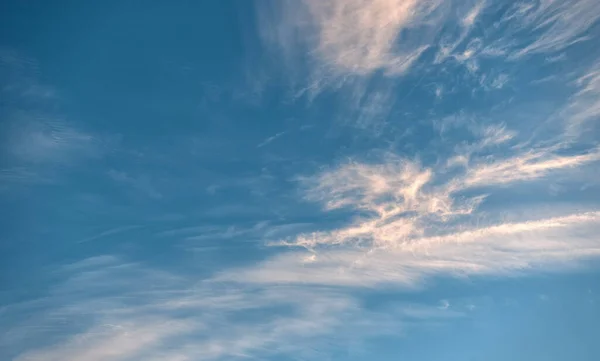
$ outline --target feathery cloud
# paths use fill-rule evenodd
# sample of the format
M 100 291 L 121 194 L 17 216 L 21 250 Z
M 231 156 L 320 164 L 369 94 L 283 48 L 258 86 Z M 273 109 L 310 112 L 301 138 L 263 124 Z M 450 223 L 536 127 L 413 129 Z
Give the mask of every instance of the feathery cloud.
M 104 256 L 83 261 L 62 270 L 69 277 L 47 297 L 32 304 L 20 304 L 9 306 L 8 312 L 29 311 L 35 321 L 35 328 L 29 328 L 28 323 L 7 324 L 10 334 L 0 334 L 0 342 L 9 342 L 12 348 L 29 342 L 31 337 L 46 337 L 50 345 L 19 354 L 15 359 L 20 361 L 55 360 L 79 360 L 108 361 L 131 360 L 191 360 L 198 359 L 215 360 L 285 354 L 304 355 L 331 347 L 331 342 L 323 342 L 323 336 L 335 333 L 339 342 L 346 345 L 362 338 L 401 332 L 405 328 L 404 321 L 418 319 L 424 322 L 461 316 L 460 312 L 442 312 L 434 305 L 412 304 L 395 304 L 387 309 L 376 311 L 366 308 L 357 297 L 343 290 L 328 288 L 316 290 L 294 285 L 279 287 L 256 287 L 233 280 L 225 283 L 216 279 L 209 279 L 199 283 L 188 277 L 176 276 L 146 268 L 137 264 L 125 263 L 114 257 Z M 58 327 L 70 337 L 54 338 Z M 83 326 L 70 329 L 62 322 L 56 325 L 57 320 Z
M 597 123 L 600 119 L 600 62 L 583 75 L 578 78 L 575 82 L 579 90 L 571 97 L 571 101 L 564 111 L 566 117 L 568 132 L 572 135 L 580 135 L 587 127 L 588 123 L 593 122 Z
M 469 169 L 463 183 L 468 187 L 487 185 L 505 184 L 517 181 L 531 180 L 543 177 L 552 171 L 573 168 L 600 160 L 600 151 L 595 149 L 585 154 L 566 156 L 555 155 L 547 150 L 543 149 L 537 151 L 533 151 L 518 155 L 514 157 L 486 164 L 481 164 Z
M 245 272 L 225 272 L 219 279 L 228 280 L 233 278 L 250 282 L 273 284 L 291 284 L 374 287 L 385 284 L 407 287 L 421 287 L 425 279 L 436 276 L 447 276 L 512 275 L 535 270 L 551 270 L 556 267 L 573 267 L 600 255 L 600 239 L 596 236 L 600 229 L 600 212 L 589 212 L 518 223 L 506 223 L 463 231 L 458 230 L 442 235 L 409 238 L 393 229 L 372 231 L 367 235 L 375 239 L 386 238 L 386 247 L 354 247 L 349 243 L 355 235 L 350 235 L 341 230 L 336 233 L 338 248 L 324 247 L 318 248 L 311 262 L 306 262 L 306 252 L 295 251 L 281 254 Z M 303 246 L 302 240 L 298 240 L 298 246 Z M 334 242 L 326 242 L 327 247 Z

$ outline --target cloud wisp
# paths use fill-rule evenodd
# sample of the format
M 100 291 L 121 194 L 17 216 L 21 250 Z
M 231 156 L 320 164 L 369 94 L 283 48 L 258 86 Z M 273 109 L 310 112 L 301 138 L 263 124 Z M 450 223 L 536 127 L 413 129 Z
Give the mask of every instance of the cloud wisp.
M 586 130 L 590 129 L 590 127 L 596 126 L 600 118 L 600 63 L 597 63 L 587 72 L 576 79 L 575 84 L 579 90 L 571 97 L 571 101 L 564 111 L 564 115 L 567 120 L 567 130 L 570 135 L 579 136 Z
M 477 84 L 469 92 L 492 92 L 504 89 L 516 80 L 509 75 L 489 68 L 490 62 L 501 63 L 503 67 L 508 68 L 534 57 L 557 58 L 571 47 L 592 38 L 590 31 L 600 18 L 600 9 L 597 0 L 540 1 L 529 0 L 502 2 L 479 0 L 460 1 L 446 0 L 379 0 L 373 1 L 359 0 L 293 1 L 262 2 L 257 10 L 259 33 L 274 67 L 279 69 L 295 100 L 305 97 L 310 103 L 322 95 L 327 99 L 334 94 L 336 113 L 339 123 L 370 131 L 364 133 L 379 135 L 394 126 L 389 117 L 398 116 L 393 110 L 426 81 L 432 81 L 432 74 L 445 74 L 449 72 L 460 74 L 465 84 Z M 580 82 L 588 84 L 573 103 L 572 123 L 581 123 L 583 118 L 594 116 L 595 103 L 586 98 L 595 97 L 592 72 L 581 77 Z M 443 98 L 445 92 L 456 92 L 458 87 L 454 85 L 448 89 L 437 85 L 435 93 L 438 99 Z
M 14 51 L 0 49 L 0 78 L 2 99 L 0 103 L 2 110 L 0 122 L 0 151 L 2 158 L 0 173 L 0 187 L 8 187 L 15 184 L 47 183 L 53 180 L 56 169 L 77 164 L 81 160 L 101 157 L 113 147 L 115 139 L 96 135 L 82 129 L 76 124 L 65 119 L 63 115 L 57 113 L 56 108 L 60 101 L 57 90 L 51 87 L 39 83 L 38 78 L 39 67 L 36 62 Z
M 191 277 L 177 276 L 149 269 L 137 264 L 125 263 L 114 257 L 103 256 L 82 261 L 64 268 L 62 272 L 69 276 L 49 297 L 34 302 L 9 306 L 3 312 L 29 311 L 35 321 L 35 327 L 31 328 L 30 321 L 17 322 L 0 336 L 0 342 L 17 349 L 32 337 L 46 337 L 50 345 L 18 354 L 17 361 L 57 360 L 72 361 L 84 359 L 98 361 L 137 360 L 192 360 L 196 359 L 217 360 L 277 355 L 316 356 L 332 347 L 332 342 L 322 340 L 324 336 L 335 333 L 340 344 L 347 347 L 367 337 L 403 332 L 411 321 L 420 320 L 425 323 L 459 316 L 467 310 L 439 310 L 436 304 L 427 305 L 395 303 L 385 310 L 370 310 L 359 299 L 344 291 L 327 288 L 315 289 L 292 285 L 280 287 L 258 287 L 234 281 L 224 283 L 215 279 L 195 283 Z M 59 330 L 73 336 L 57 339 L 53 335 Z M 74 323 L 81 326 L 69 329 Z
M 596 235 L 600 226 L 600 213 L 593 208 L 586 211 L 556 213 L 549 217 L 533 213 L 518 221 L 504 221 L 497 210 L 482 212 L 480 208 L 488 196 L 507 190 L 518 189 L 526 183 L 547 184 L 549 175 L 598 165 L 600 154 L 594 147 L 584 154 L 564 155 L 557 153 L 562 146 L 534 148 L 530 152 L 517 148 L 516 153 L 508 157 L 481 156 L 478 152 L 488 144 L 502 145 L 508 152 L 512 135 L 505 129 L 501 131 L 484 131 L 481 139 L 459 149 L 468 153 L 459 171 L 454 163 L 446 161 L 437 162 L 438 166 L 426 167 L 416 161 L 388 154 L 378 164 L 351 161 L 301 180 L 305 188 L 307 200 L 321 203 L 325 211 L 340 209 L 355 211 L 355 217 L 345 225 L 325 231 L 307 232 L 272 244 L 304 248 L 310 251 L 285 253 L 258 266 L 251 272 L 244 272 L 248 283 L 257 278 L 261 282 L 287 283 L 292 282 L 333 285 L 373 286 L 381 284 L 401 284 L 407 286 L 419 286 L 420 281 L 431 276 L 502 274 L 512 274 L 538 267 L 545 269 L 571 262 L 575 264 L 600 255 L 600 240 Z
M 476 56 L 505 56 L 516 59 L 528 55 L 554 53 L 585 39 L 585 33 L 600 17 L 599 5 L 595 0 L 541 1 L 521 1 L 499 4 L 488 1 L 460 1 L 378 0 L 374 1 L 358 0 L 330 0 L 324 1 L 304 0 L 299 2 L 285 1 L 264 5 L 259 12 L 263 35 L 266 43 L 288 61 L 307 59 L 317 68 L 325 67 L 327 75 L 315 82 L 320 83 L 332 74 L 357 75 L 371 75 L 377 71 L 383 71 L 390 75 L 405 74 L 427 49 L 436 48 L 436 62 L 448 58 L 464 61 Z M 484 15 L 498 15 L 497 27 L 475 37 L 469 36 L 477 27 L 478 19 Z M 535 37 L 519 37 L 525 41 L 517 44 L 510 40 L 516 35 L 536 33 Z

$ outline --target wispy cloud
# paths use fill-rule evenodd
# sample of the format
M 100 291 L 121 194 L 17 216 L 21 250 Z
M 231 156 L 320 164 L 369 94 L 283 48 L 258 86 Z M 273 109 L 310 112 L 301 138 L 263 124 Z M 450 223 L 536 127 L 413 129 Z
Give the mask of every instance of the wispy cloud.
M 100 158 L 113 149 L 115 143 L 113 139 L 105 137 L 98 137 L 80 130 L 75 126 L 59 118 L 49 115 L 40 116 L 35 114 L 19 112 L 5 120 L 2 126 L 3 130 L 2 135 L 3 140 L 0 150 L 4 157 L 1 171 L 0 180 L 6 188 L 12 185 L 26 185 L 55 182 L 61 170 L 78 165 L 84 160 L 91 160 Z
M 95 153 L 97 146 L 96 141 L 92 136 L 76 130 L 72 127 L 69 127 L 64 121 L 53 119 L 34 119 L 27 116 L 17 118 L 13 123 L 12 130 L 6 135 L 8 139 L 8 151 L 20 161 L 27 163 L 49 163 L 70 161 L 74 157 L 78 157 L 82 155 Z
M 414 0 L 385 0 L 369 1 L 357 0 L 355 1 L 306 1 L 305 4 L 311 17 L 316 34 L 315 50 L 322 60 L 333 66 L 334 70 L 338 69 L 360 74 L 367 74 L 379 69 L 383 69 L 395 73 L 401 73 L 407 70 L 418 57 L 427 47 L 427 43 L 421 39 L 411 39 L 399 43 L 400 32 L 407 29 L 427 25 L 427 16 L 431 14 L 439 4 L 435 2 L 421 2 Z
M 585 31 L 600 19 L 600 4 L 593 0 L 575 0 L 563 1 L 552 0 L 548 1 L 536 2 L 524 1 L 515 3 L 504 21 L 516 21 L 521 27 L 520 32 L 526 29 L 538 33 L 532 42 L 515 53 L 515 57 L 531 54 L 548 52 L 550 53 L 559 51 L 575 43 L 586 39 Z
M 579 88 L 572 97 L 570 102 L 564 112 L 567 123 L 567 129 L 570 135 L 580 136 L 588 127 L 588 122 L 598 122 L 600 119 L 600 63 L 594 65 L 591 69 L 577 79 L 574 84 Z
M 287 133 L 285 132 L 280 132 L 276 134 L 267 138 L 263 141 L 257 145 L 257 148 L 263 147 L 277 139 Z
M 436 276 L 447 276 L 512 275 L 535 270 L 548 270 L 575 266 L 580 262 L 600 256 L 600 243 L 595 235 L 600 230 L 600 212 L 590 212 L 527 222 L 502 224 L 430 237 L 407 237 L 391 228 L 372 231 L 368 235 L 372 239 L 385 238 L 386 247 L 376 247 L 367 244 L 363 247 L 353 247 L 351 242 L 357 236 L 345 234 L 343 228 L 330 237 L 337 237 L 338 248 L 331 248 L 331 242 L 325 243 L 309 258 L 307 252 L 292 252 L 281 254 L 250 270 L 222 274 L 221 279 L 226 280 L 234 277 L 249 282 L 273 284 L 289 284 L 336 285 L 374 287 L 385 284 L 408 287 L 421 287 L 425 279 Z M 299 239 L 297 245 L 304 246 L 303 241 Z
M 465 186 L 493 185 L 510 183 L 516 181 L 531 180 L 543 177 L 553 171 L 574 168 L 600 160 L 600 151 L 594 149 L 585 154 L 566 156 L 562 156 L 554 154 L 543 148 L 542 150 L 527 152 L 514 157 L 486 164 L 477 165 L 469 170 L 464 180 Z
M 115 140 L 108 137 L 95 135 L 67 119 L 56 111 L 57 105 L 60 101 L 56 89 L 40 84 L 38 80 L 40 70 L 35 60 L 23 56 L 14 51 L 0 49 L 0 81 L 3 85 L 1 90 L 3 110 L 0 126 L 1 141 L 0 150 L 3 156 L 2 173 L 0 179 L 5 187 L 11 184 L 28 184 L 52 181 L 55 170 L 73 165 L 84 159 L 92 159 L 102 156 L 114 146 Z
M 172 337 L 183 334 L 198 326 L 185 322 L 166 319 L 159 320 L 139 320 L 135 322 L 121 322 L 116 325 L 106 324 L 95 327 L 82 334 L 75 336 L 65 344 L 23 354 L 14 360 L 19 361 L 71 361 L 82 360 L 99 361 L 120 360 L 138 358 L 145 354 L 150 350 L 156 349 L 159 344 Z
M 384 0 L 370 1 L 360 0 L 344 1 L 334 0 L 320 1 L 307 0 L 299 2 L 280 2 L 267 10 L 261 8 L 263 13 L 269 13 L 271 17 L 260 17 L 266 42 L 277 48 L 285 59 L 311 59 L 325 67 L 327 73 L 369 75 L 381 69 L 391 75 L 404 74 L 417 61 L 424 51 L 432 47 L 437 48 L 436 62 L 449 58 L 463 62 L 480 55 L 518 58 L 529 54 L 557 52 L 585 38 L 585 31 L 598 21 L 600 5 L 594 0 L 545 1 L 541 2 L 517 1 L 507 8 L 488 1 L 444 1 Z M 497 29 L 489 29 L 483 38 L 473 38 L 468 35 L 476 28 L 478 18 L 485 13 L 493 13 L 500 16 Z M 515 43 L 513 36 L 536 33 L 531 37 L 520 37 L 524 43 Z
M 43 84 L 38 80 L 39 66 L 35 60 L 25 56 L 12 49 L 0 47 L 0 84 L 1 82 L 0 93 L 4 97 L 3 102 L 10 103 L 21 102 L 33 105 L 45 104 L 49 101 L 55 101 L 59 96 L 56 89 L 46 84 Z
M 525 221 L 505 221 L 493 213 L 479 211 L 486 197 L 507 188 L 516 189 L 524 182 L 548 183 L 550 174 L 581 169 L 600 161 L 600 154 L 596 148 L 570 155 L 565 154 L 566 148 L 562 142 L 552 146 L 530 146 L 531 151 L 512 143 L 517 134 L 499 125 L 478 128 L 477 139 L 456 149 L 463 159 L 460 169 L 456 169 L 457 156 L 439 156 L 443 159 L 428 167 L 419 162 L 388 153 L 377 162 L 350 161 L 301 180 L 307 200 L 320 203 L 325 211 L 342 209 L 354 211 L 355 216 L 344 225 L 327 230 L 304 233 L 272 244 L 306 248 L 309 252 L 283 253 L 244 273 L 246 281 L 264 283 L 305 283 L 323 285 L 373 286 L 384 283 L 418 286 L 423 279 L 436 275 L 514 274 L 530 268 L 550 268 L 567 263 L 573 264 L 599 255 L 600 244 L 594 235 L 600 225 L 599 212 L 557 214 L 549 218 L 533 214 Z M 504 157 L 481 152 L 491 147 L 511 155 Z M 480 224 L 481 216 L 487 220 Z
M 478 85 L 471 92 L 484 92 L 505 90 L 507 83 L 516 81 L 510 73 L 496 72 L 480 65 L 491 60 L 499 61 L 508 66 L 537 54 L 551 57 L 588 37 L 586 32 L 599 20 L 599 4 L 593 0 L 580 0 L 532 2 L 527 0 L 504 4 L 484 0 L 454 1 L 380 0 L 325 1 L 305 0 L 261 3 L 258 9 L 258 26 L 264 43 L 285 77 L 284 81 L 290 83 L 294 99 L 304 97 L 311 102 L 322 94 L 335 93 L 336 118 L 339 123 L 373 131 L 368 134 L 379 136 L 391 127 L 392 109 L 407 98 L 422 80 L 433 74 L 446 73 L 451 67 L 466 68 L 466 72 L 460 71 L 466 82 Z M 594 107 L 582 106 L 579 117 L 590 115 Z M 492 17 L 496 19 L 494 27 L 489 25 Z
M 461 312 L 451 312 L 437 309 L 436 304 L 392 304 L 384 310 L 370 310 L 358 298 L 343 290 L 328 288 L 316 290 L 299 286 L 269 287 L 252 287 L 234 280 L 224 283 L 215 279 L 198 283 L 187 277 L 174 276 L 146 268 L 140 265 L 124 263 L 113 257 L 102 257 L 84 261 L 64 269 L 63 273 L 70 277 L 47 297 L 32 304 L 20 304 L 9 306 L 11 312 L 29 310 L 36 319 L 36 328 L 27 330 L 28 323 L 9 324 L 8 333 L 1 334 L 0 341 L 10 341 L 10 346 L 17 349 L 24 343 L 30 344 L 32 337 L 48 337 L 52 341 L 50 345 L 18 354 L 14 359 L 21 361 L 46 360 L 93 360 L 97 361 L 138 360 L 188 360 L 199 359 L 214 360 L 279 355 L 314 356 L 332 347 L 331 341 L 324 341 L 323 336 L 335 333 L 339 342 L 346 346 L 365 337 L 403 332 L 407 326 L 404 321 L 418 319 L 424 322 L 460 316 Z M 84 326 L 71 329 L 62 325 L 64 332 L 72 335 L 66 338 L 53 338 L 56 320 Z
M 79 243 L 84 243 L 93 241 L 107 237 L 119 234 L 132 230 L 140 228 L 142 226 L 136 225 L 127 225 L 129 226 L 124 226 L 118 227 L 111 229 L 106 230 L 94 235 L 81 240 Z
M 284 2 L 277 5 L 275 24 L 265 24 L 271 29 L 276 29 L 279 37 L 273 37 L 271 31 L 269 37 L 288 57 L 299 49 L 293 49 L 298 45 L 302 46 L 309 56 L 313 56 L 330 70 L 336 72 L 347 72 L 361 74 L 368 74 L 378 69 L 382 69 L 398 73 L 407 70 L 427 46 L 425 42 L 411 39 L 411 43 L 406 42 L 398 48 L 397 41 L 401 31 L 413 26 L 425 25 L 426 17 L 436 7 L 436 3 L 426 3 L 413 0 L 341 1 L 327 1 L 321 2 L 309 0 L 300 2 Z M 296 30 L 299 37 L 291 37 Z

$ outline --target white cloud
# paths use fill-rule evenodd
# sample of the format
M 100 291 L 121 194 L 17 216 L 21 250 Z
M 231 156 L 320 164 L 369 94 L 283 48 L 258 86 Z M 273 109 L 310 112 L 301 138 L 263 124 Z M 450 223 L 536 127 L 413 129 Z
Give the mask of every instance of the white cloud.
M 256 287 L 233 280 L 226 282 L 214 279 L 197 282 L 191 277 L 179 277 L 131 263 L 124 264 L 115 257 L 104 256 L 79 262 L 62 270 L 72 276 L 48 296 L 33 303 L 12 305 L 7 311 L 12 313 L 27 312 L 29 320 L 24 323 L 5 324 L 12 335 L 8 339 L 0 333 L 0 343 L 18 348 L 25 344 L 28 350 L 13 359 L 20 361 L 61 360 L 121 361 L 126 360 L 209 360 L 232 359 L 281 354 L 300 356 L 328 350 L 334 342 L 346 348 L 356 340 L 383 334 L 397 334 L 405 328 L 404 321 L 417 318 L 422 322 L 459 316 L 461 314 L 440 314 L 435 305 L 402 304 L 377 311 L 369 310 L 350 292 L 334 288 L 309 288 L 294 285 L 279 287 Z M 61 337 L 54 337 L 59 329 L 54 325 L 58 321 L 68 320 L 68 325 L 84 325 L 70 329 L 61 323 Z M 323 338 L 335 333 L 337 341 Z M 30 347 L 37 344 L 46 345 L 41 347 Z
M 352 0 L 348 1 L 338 0 L 319 1 L 313 0 L 305 0 L 299 2 L 287 1 L 274 3 L 274 8 L 261 8 L 259 13 L 263 36 L 269 45 L 278 49 L 279 55 L 289 62 L 308 60 L 312 71 L 311 88 L 319 88 L 333 79 L 338 81 L 348 75 L 369 75 L 381 69 L 389 74 L 404 74 L 426 49 L 430 46 L 440 24 L 439 19 L 443 10 L 441 1 L 395 0 Z M 418 29 L 418 35 L 411 34 Z
M 91 361 L 230 359 L 282 354 L 316 357 L 306 352 L 325 352 L 336 342 L 347 346 L 355 341 L 384 334 L 397 335 L 413 324 L 461 316 L 452 300 L 430 305 L 403 305 L 374 311 L 365 306 L 354 291 L 358 287 L 374 288 L 385 285 L 398 289 L 424 286 L 426 280 L 439 276 L 471 277 L 489 275 L 514 275 L 525 272 L 569 268 L 600 255 L 600 212 L 594 211 L 535 218 L 528 221 L 503 222 L 497 219 L 482 226 L 465 220 L 477 210 L 481 194 L 462 199 L 452 193 L 472 186 L 465 179 L 478 179 L 473 184 L 498 184 L 497 180 L 475 170 L 488 166 L 474 152 L 464 172 L 448 179 L 441 175 L 443 168 L 430 167 L 389 154 L 378 164 L 349 162 L 302 180 L 308 199 L 322 204 L 327 211 L 339 208 L 358 210 L 362 215 L 350 223 L 328 231 L 297 234 L 310 224 L 282 226 L 261 222 L 249 228 L 225 230 L 225 234 L 255 235 L 264 239 L 285 239 L 288 244 L 308 248 L 312 251 L 285 250 L 248 267 L 227 269 L 206 280 L 149 269 L 108 256 L 89 259 L 64 268 L 63 273 L 69 276 L 62 285 L 54 287 L 49 296 L 31 305 L 11 305 L 4 313 L 32 312 L 27 322 L 9 324 L 9 335 L 0 337 L 2 345 L 30 345 L 15 359 L 21 361 L 86 359 Z M 529 158 L 526 153 L 492 163 L 507 172 L 496 171 L 502 184 L 529 179 L 542 179 L 548 171 L 579 166 L 592 160 L 581 156 L 558 156 L 544 148 L 544 154 Z M 499 126 L 483 128 L 476 143 L 483 147 L 507 145 L 514 134 Z M 189 228 L 172 230 L 163 235 L 187 235 L 197 232 L 218 233 L 224 229 Z M 73 329 L 55 325 L 57 319 L 80 326 Z M 66 340 L 53 337 L 57 329 L 72 336 Z M 515 162 L 518 157 L 526 157 L 526 162 Z M 464 179 L 456 187 L 454 179 Z M 527 176 L 514 177 L 520 171 Z
M 600 229 L 600 212 L 590 212 L 517 223 L 506 223 L 464 231 L 456 230 L 450 233 L 438 236 L 406 238 L 393 232 L 385 235 L 391 240 L 386 247 L 324 247 L 318 249 L 315 261 L 310 263 L 303 262 L 306 252 L 289 252 L 274 257 L 250 270 L 227 272 L 220 276 L 221 280 L 236 279 L 250 282 L 274 284 L 338 285 L 372 287 L 384 284 L 408 287 L 421 287 L 425 279 L 436 276 L 514 275 L 528 270 L 562 268 L 576 265 L 581 261 L 600 256 L 600 240 L 596 236 Z
M 600 17 L 600 2 L 593 0 L 547 0 L 534 3 L 527 1 L 516 2 L 513 6 L 513 10 L 504 20 L 509 21 L 515 20 L 522 27 L 518 30 L 526 30 L 538 33 L 532 42 L 513 55 L 517 57 L 529 54 L 542 53 L 551 53 L 562 50 L 568 46 L 586 39 L 585 31 L 593 25 Z
M 335 69 L 361 74 L 367 74 L 375 70 L 383 69 L 396 73 L 402 73 L 410 66 L 428 45 L 424 42 L 399 41 L 400 32 L 409 28 L 417 27 L 425 24 L 426 17 L 437 7 L 437 3 L 412 0 L 378 0 L 374 1 L 358 0 L 350 1 L 306 1 L 305 3 L 316 31 L 316 41 L 315 50 L 326 63 L 333 65 Z
M 17 357 L 14 361 L 78 361 L 82 360 L 97 361 L 109 361 L 139 359 L 139 356 L 159 347 L 160 343 L 167 339 L 191 331 L 196 327 L 188 322 L 170 320 L 161 320 L 138 323 L 124 322 L 116 325 L 106 324 L 97 326 L 81 334 L 74 336 L 64 344 L 26 353 Z
M 586 38 L 586 32 L 600 17 L 600 4 L 594 0 L 577 0 L 517 1 L 505 6 L 489 1 L 470 0 L 466 1 L 372 0 L 303 0 L 262 2 L 258 10 L 258 24 L 261 37 L 284 75 L 286 82 L 290 82 L 294 100 L 303 95 L 310 101 L 325 91 L 336 92 L 334 106 L 340 123 L 371 131 L 376 135 L 382 135 L 390 127 L 394 106 L 406 100 L 397 93 L 410 95 L 416 84 L 430 75 L 448 71 L 448 60 L 470 70 L 463 76 L 480 84 L 477 91 L 495 91 L 505 88 L 509 81 L 518 81 L 509 73 L 495 73 L 479 65 L 490 58 L 503 61 L 505 65 L 529 55 L 540 54 L 551 56 Z M 582 105 L 579 117 L 593 114 L 594 107 Z M 416 77 L 402 82 L 398 76 L 408 74 Z M 429 51 L 435 52 L 434 57 L 422 56 Z
M 278 138 L 284 135 L 287 132 L 280 132 L 276 134 L 267 138 L 256 146 L 258 147 L 256 148 L 260 148 L 265 146 L 272 142 Z
M 76 330 L 61 329 L 73 335 L 69 340 L 49 338 L 48 345 L 20 354 L 18 361 L 87 359 L 97 361 L 164 359 L 178 361 L 200 359 L 214 360 L 280 354 L 302 355 L 307 350 L 327 350 L 333 333 L 340 343 L 390 333 L 397 334 L 416 318 L 421 321 L 460 316 L 451 300 L 434 305 L 403 305 L 395 309 L 376 312 L 367 308 L 353 291 L 358 287 L 374 288 L 385 285 L 399 289 L 421 287 L 437 276 L 471 277 L 490 275 L 512 276 L 525 272 L 576 267 L 588 259 L 600 256 L 600 213 L 596 211 L 564 214 L 559 209 L 553 217 L 531 216 L 528 221 L 503 221 L 497 217 L 488 218 L 483 226 L 472 221 L 484 196 L 476 192 L 468 197 L 457 197 L 458 192 L 482 186 L 513 185 L 516 181 L 541 180 L 552 171 L 565 171 L 598 160 L 596 151 L 581 155 L 558 155 L 555 148 L 542 148 L 529 152 L 511 148 L 514 155 L 490 162 L 478 152 L 491 147 L 506 148 L 517 134 L 500 125 L 476 128 L 474 132 L 479 138 L 466 148 L 470 153 L 463 169 L 449 173 L 444 161 L 428 168 L 419 162 L 388 154 L 378 163 L 351 161 L 301 180 L 308 200 L 321 203 L 326 211 L 342 208 L 357 211 L 360 216 L 337 228 L 314 232 L 303 232 L 310 224 L 277 225 L 263 222 L 244 228 L 193 228 L 172 230 L 162 235 L 189 236 L 200 231 L 200 236 L 221 237 L 251 236 L 265 240 L 284 240 L 276 243 L 303 247 L 311 251 L 285 250 L 247 267 L 225 269 L 211 278 L 198 282 L 187 277 L 144 268 L 139 264 L 123 263 L 113 257 L 94 258 L 63 268 L 70 276 L 64 284 L 54 287 L 50 296 L 36 304 L 35 309 L 46 309 L 34 322 L 9 325 L 13 335 L 1 341 L 10 344 L 43 338 L 58 318 L 82 325 Z M 35 332 L 24 332 L 31 323 L 37 327 Z M 17 313 L 19 305 L 8 310 Z
M 589 122 L 598 122 L 600 119 L 600 62 L 583 75 L 578 78 L 575 83 L 579 90 L 572 96 L 571 101 L 564 112 L 567 122 L 567 129 L 570 135 L 580 135 L 585 130 Z
M 548 148 L 518 153 L 512 157 L 497 159 L 477 156 L 477 151 L 489 146 L 503 145 L 515 135 L 502 127 L 486 127 L 481 133 L 481 139 L 466 147 L 466 153 L 461 161 L 455 156 L 450 157 L 441 167 L 427 168 L 416 162 L 388 154 L 381 162 L 371 164 L 352 161 L 310 177 L 302 179 L 307 199 L 321 203 L 326 211 L 345 207 L 362 213 L 346 226 L 334 230 L 306 233 L 273 244 L 301 246 L 310 249 L 323 245 L 349 245 L 383 247 L 392 246 L 401 242 L 411 242 L 427 233 L 436 232 L 438 227 L 448 227 L 447 223 L 456 221 L 463 217 L 472 215 L 487 194 L 472 194 L 467 197 L 456 196 L 462 192 L 487 186 L 486 192 L 494 192 L 493 186 L 508 186 L 517 182 L 540 180 L 552 172 L 571 170 L 600 160 L 600 152 L 594 149 L 585 154 L 573 155 L 558 155 Z M 463 171 L 448 178 L 447 172 L 455 167 L 458 161 L 463 165 Z
M 584 153 L 566 155 L 564 143 L 537 147 L 529 144 L 530 151 L 525 151 L 522 144 L 510 145 L 517 134 L 501 124 L 473 128 L 473 133 L 480 138 L 458 148 L 458 155 L 440 155 L 441 160 L 428 168 L 416 161 L 389 154 L 376 163 L 350 161 L 301 180 L 308 200 L 320 203 L 326 212 L 341 208 L 357 212 L 355 218 L 334 229 L 303 233 L 272 244 L 306 248 L 309 252 L 293 251 L 278 255 L 243 273 L 243 281 L 261 283 L 363 286 L 374 287 L 382 283 L 418 287 L 426 277 L 445 275 L 463 275 L 514 274 L 526 269 L 561 267 L 600 255 L 600 240 L 595 236 L 600 226 L 600 212 L 564 212 L 545 217 L 534 212 L 523 221 L 504 221 L 495 213 L 484 213 L 478 210 L 487 195 L 530 181 L 545 184 L 553 172 L 568 173 L 576 169 L 582 170 L 600 160 L 600 152 L 593 148 Z M 491 156 L 482 151 L 493 147 L 508 157 Z M 225 272 L 221 277 L 226 281 L 238 273 Z M 461 169 L 455 169 L 459 156 L 463 158 Z M 480 193 L 483 186 L 487 194 Z
M 470 68 L 473 76 L 481 77 L 478 62 L 484 58 L 491 57 L 518 60 L 527 55 L 540 54 L 551 55 L 587 38 L 586 31 L 600 19 L 600 3 L 594 0 L 549 0 L 534 2 L 527 0 L 513 2 L 507 9 L 493 2 L 472 0 L 467 1 L 371 0 L 303 0 L 275 2 L 269 7 L 263 3 L 259 9 L 259 25 L 263 39 L 285 66 L 287 75 L 295 79 L 310 79 L 306 82 L 300 80 L 301 93 L 308 91 L 313 96 L 329 85 L 337 89 L 343 84 L 355 89 L 357 78 L 369 78 L 380 70 L 388 76 L 402 75 L 411 70 L 426 50 L 437 49 L 432 67 L 452 58 Z M 478 26 L 478 19 L 486 13 L 501 17 L 493 26 L 488 26 L 484 34 L 474 33 Z M 490 79 L 488 89 L 498 89 L 506 84 L 508 77 L 504 74 Z
M 537 179 L 542 177 L 553 171 L 568 169 L 577 167 L 600 160 L 600 151 L 595 149 L 585 154 L 566 156 L 562 156 L 554 154 L 546 149 L 542 149 L 520 154 L 514 157 L 475 166 L 468 170 L 465 179 L 458 181 L 469 187 L 505 184 L 517 181 L 521 181 Z

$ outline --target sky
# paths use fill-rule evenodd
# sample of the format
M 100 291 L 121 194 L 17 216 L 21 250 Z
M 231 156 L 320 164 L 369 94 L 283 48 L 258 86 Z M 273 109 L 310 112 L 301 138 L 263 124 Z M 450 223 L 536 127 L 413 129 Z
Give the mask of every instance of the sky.
M 0 1 L 0 359 L 19 361 L 378 360 L 437 361 L 592 361 L 600 359 L 600 56 L 600 2 L 596 0 L 373 0 L 73 1 Z

